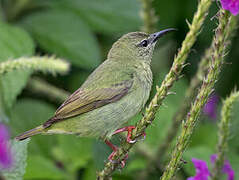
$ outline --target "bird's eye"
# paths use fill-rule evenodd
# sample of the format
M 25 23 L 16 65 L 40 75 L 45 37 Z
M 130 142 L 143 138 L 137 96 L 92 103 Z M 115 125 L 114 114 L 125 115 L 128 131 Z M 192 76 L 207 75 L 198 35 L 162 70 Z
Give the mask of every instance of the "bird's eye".
M 145 47 L 147 47 L 148 43 L 148 41 L 146 40 L 142 40 L 144 41 L 140 42 L 140 46 Z

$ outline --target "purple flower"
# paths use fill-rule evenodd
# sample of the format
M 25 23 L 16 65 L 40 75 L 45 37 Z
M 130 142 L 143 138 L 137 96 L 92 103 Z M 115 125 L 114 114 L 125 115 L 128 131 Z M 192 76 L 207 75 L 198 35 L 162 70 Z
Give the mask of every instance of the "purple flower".
M 239 0 L 221 0 L 221 4 L 223 9 L 228 10 L 235 16 L 239 13 Z
M 234 180 L 234 172 L 228 160 L 225 160 L 224 163 L 222 170 L 223 173 L 227 174 L 227 180 Z M 218 155 L 214 154 L 212 155 L 211 156 L 211 162 L 214 163 L 215 163 L 215 161 L 217 157 L 217 156 Z
M 186 179 L 188 180 L 208 180 L 208 178 L 210 175 L 210 173 L 206 162 L 205 161 L 193 158 L 192 157 L 192 161 L 196 169 L 196 174 L 194 177 L 190 177 Z
M 196 175 L 194 177 L 190 177 L 186 179 L 189 180 L 208 180 L 209 175 L 210 177 L 210 172 L 208 168 L 207 163 L 205 161 L 193 158 L 192 157 L 192 161 L 196 169 Z M 227 180 L 234 180 L 234 172 L 228 160 L 225 160 L 224 163 L 224 167 L 223 165 L 222 172 L 226 174 L 227 174 Z M 217 155 L 215 154 L 211 156 L 211 162 L 214 164 L 217 157 Z
M 219 97 L 215 94 L 212 94 L 208 100 L 208 101 L 205 105 L 203 109 L 203 112 L 211 118 L 214 119 L 216 119 L 216 115 L 217 105 L 219 101 Z
M 9 144 L 9 134 L 6 126 L 0 123 L 0 169 L 3 168 L 9 168 L 11 166 L 12 162 L 11 152 Z
M 224 164 L 223 169 L 222 168 L 223 173 L 227 174 L 227 176 L 228 178 L 226 179 L 230 180 L 234 180 L 234 172 L 228 160 L 225 160 Z

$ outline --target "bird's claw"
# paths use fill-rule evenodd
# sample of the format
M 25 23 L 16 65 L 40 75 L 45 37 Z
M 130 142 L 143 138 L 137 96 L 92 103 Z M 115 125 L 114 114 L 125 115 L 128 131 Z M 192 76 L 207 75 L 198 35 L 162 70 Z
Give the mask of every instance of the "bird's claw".
M 132 132 L 134 128 L 135 130 L 135 126 L 126 126 L 128 127 L 121 128 L 116 130 L 113 134 L 114 135 L 118 133 L 120 133 L 126 131 L 128 132 L 126 140 L 128 143 L 132 144 L 138 141 L 144 140 L 146 136 L 146 133 L 145 132 L 140 136 L 132 140 L 131 138 L 132 136 Z M 111 163 L 115 164 L 120 163 L 121 168 L 124 168 L 126 163 L 126 161 L 128 158 L 128 154 L 126 154 L 124 158 L 121 160 L 113 160 L 113 158 L 115 155 L 118 149 L 118 147 L 117 147 L 110 142 L 111 141 L 105 140 L 105 143 L 114 151 L 109 155 L 108 159 Z M 143 139 L 142 137 L 143 135 Z
M 131 140 L 130 136 L 128 139 L 127 137 L 127 142 L 131 144 L 132 144 L 139 141 L 144 141 L 146 137 L 146 133 L 145 132 L 140 136 L 138 137 L 133 140 Z
M 128 154 L 121 160 L 114 160 L 112 159 L 116 152 L 117 151 L 111 153 L 111 154 L 108 158 L 108 159 L 111 163 L 116 164 L 120 163 L 121 168 L 123 169 L 125 167 L 126 161 L 128 158 Z
M 113 160 L 113 158 L 115 155 L 118 149 L 118 147 L 117 147 L 110 142 L 111 141 L 105 140 L 105 143 L 114 151 L 109 155 L 108 159 L 111 163 L 116 164 L 120 163 L 122 169 L 123 167 L 124 169 L 126 162 L 126 161 L 128 158 L 128 154 L 126 154 L 124 158 L 121 160 Z
M 146 134 L 144 131 L 143 135 L 143 139 L 140 138 L 141 136 L 137 138 L 136 137 L 133 141 L 131 138 L 132 136 L 132 132 L 134 128 L 135 130 L 135 126 L 126 126 L 128 127 L 121 128 L 116 130 L 113 134 L 113 135 L 118 133 L 126 131 L 128 132 L 126 141 L 131 144 L 132 144 L 140 140 L 144 140 L 146 138 Z

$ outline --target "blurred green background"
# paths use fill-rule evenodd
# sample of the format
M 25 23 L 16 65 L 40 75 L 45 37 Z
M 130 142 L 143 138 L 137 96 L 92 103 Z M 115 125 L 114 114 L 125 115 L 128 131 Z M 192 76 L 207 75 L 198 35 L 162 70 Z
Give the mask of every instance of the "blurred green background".
M 53 55 L 64 58 L 71 63 L 71 70 L 66 76 L 54 76 L 38 73 L 32 75 L 39 77 L 56 86 L 69 92 L 74 92 L 84 81 L 91 72 L 107 57 L 107 53 L 115 41 L 125 33 L 142 30 L 143 22 L 140 16 L 141 6 L 141 0 L 15 0 L 0 0 L 0 62 L 15 58 L 34 55 Z M 41 179 L 54 180 L 69 179 L 88 180 L 95 179 L 97 171 L 101 170 L 111 151 L 105 144 L 98 140 L 86 138 L 79 138 L 74 136 L 53 135 L 33 137 L 28 145 L 28 151 L 26 171 L 23 178 L 27 180 L 36 180 Z M 183 71 L 184 77 L 177 82 L 172 90 L 178 94 L 167 97 L 152 126 L 148 128 L 146 140 L 135 147 L 130 155 L 125 168 L 115 173 L 113 179 L 121 180 L 126 179 L 137 179 L 147 166 L 151 158 L 163 139 L 171 122 L 172 117 L 179 107 L 191 78 L 196 71 L 198 63 L 206 48 L 210 45 L 216 23 L 215 16 L 219 6 L 215 1 L 212 7 L 196 43 L 193 48 L 187 61 L 191 63 Z M 2 102 L 2 108 L 7 113 L 0 113 L 1 119 L 5 119 L 10 128 L 12 137 L 24 131 L 34 127 L 45 121 L 53 115 L 56 109 L 60 104 L 49 97 L 29 90 L 26 85 L 30 77 L 31 72 L 14 71 L 5 75 L 1 79 Z M 152 63 L 152 68 L 154 76 L 154 83 L 152 96 L 155 92 L 155 86 L 160 84 L 171 65 L 173 58 L 185 36 L 188 30 L 186 19 L 190 22 L 196 9 L 198 1 L 186 0 L 170 0 L 164 1 L 154 0 L 152 5 L 158 18 L 156 26 L 157 30 L 173 27 L 179 30 L 170 34 L 160 40 L 155 51 Z M 192 157 L 205 160 L 209 163 L 210 154 L 215 153 L 215 146 L 217 142 L 217 122 L 220 118 L 219 113 L 216 119 L 211 119 L 205 115 L 201 115 L 201 120 L 191 141 L 190 146 L 184 154 L 184 158 L 187 162 L 178 173 L 178 179 L 185 179 L 195 173 L 191 160 Z M 222 98 L 229 94 L 234 87 L 239 84 L 239 50 L 239 37 L 236 33 L 228 56 L 216 88 L 216 93 Z M 239 162 L 239 125 L 238 103 L 234 108 L 229 150 L 227 156 L 238 176 Z M 159 179 L 160 171 L 151 175 L 150 179 Z M 132 124 L 141 117 L 140 113 L 129 123 Z M 115 136 L 114 142 L 118 144 L 121 138 Z M 220 102 L 218 106 L 218 113 L 220 110 Z M 167 157 L 161 157 L 167 161 Z M 17 94 L 17 100 L 14 99 Z

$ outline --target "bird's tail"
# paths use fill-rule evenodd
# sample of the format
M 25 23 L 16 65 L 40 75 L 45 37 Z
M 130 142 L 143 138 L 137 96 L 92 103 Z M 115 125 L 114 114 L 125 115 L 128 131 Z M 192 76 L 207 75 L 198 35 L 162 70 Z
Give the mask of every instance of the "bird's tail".
M 45 128 L 41 125 L 42 126 L 39 126 L 35 128 L 25 132 L 22 134 L 14 138 L 19 141 L 20 141 L 28 138 L 34 135 L 42 133 Z

